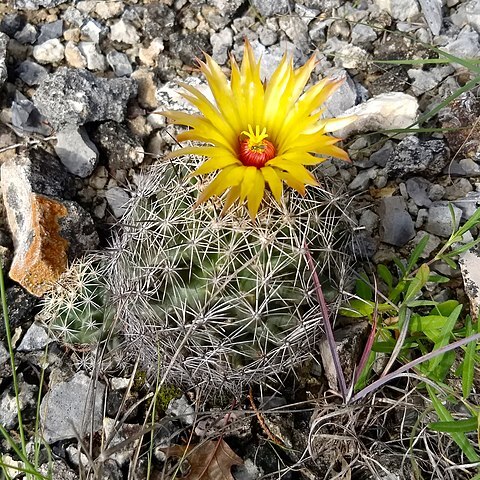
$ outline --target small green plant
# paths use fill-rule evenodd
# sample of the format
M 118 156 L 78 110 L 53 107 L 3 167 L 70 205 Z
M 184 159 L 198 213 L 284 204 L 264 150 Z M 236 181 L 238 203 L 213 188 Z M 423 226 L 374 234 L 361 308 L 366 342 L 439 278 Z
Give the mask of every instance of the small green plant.
M 20 464 L 12 465 L 5 462 L 3 456 L 0 456 L 0 472 L 4 475 L 7 480 L 11 480 L 10 472 L 12 470 L 25 473 L 27 480 L 37 479 L 48 480 L 51 478 L 51 471 L 49 467 L 47 476 L 42 475 L 39 471 L 39 456 L 40 448 L 42 444 L 39 429 L 38 416 L 40 401 L 40 393 L 42 389 L 44 371 L 41 372 L 40 384 L 37 408 L 37 416 L 35 424 L 34 443 L 34 457 L 32 462 L 27 450 L 27 442 L 26 431 L 23 420 L 19 398 L 19 387 L 16 369 L 13 344 L 11 335 L 5 286 L 2 268 L 0 264 L 0 296 L 5 327 L 7 343 L 9 353 L 12 372 L 13 387 L 16 400 L 18 427 L 20 442 L 16 442 L 5 428 L 0 423 L 0 432 L 15 457 Z M 46 444 L 48 456 L 50 457 L 50 453 Z
M 362 398 L 376 386 L 384 385 L 386 379 L 395 379 L 395 372 L 389 373 L 396 363 L 415 370 L 425 381 L 428 394 L 440 421 L 431 423 L 429 428 L 449 433 L 470 462 L 480 462 L 479 454 L 465 434 L 478 430 L 480 408 L 469 400 L 473 386 L 474 368 L 480 361 L 475 340 L 479 338 L 480 329 L 468 315 L 463 314 L 464 307 L 455 299 L 439 302 L 429 297 L 427 287 L 431 290 L 433 285 L 448 282 L 449 278 L 431 272 L 430 267 L 435 262 L 443 261 L 453 268 L 457 268 L 456 257 L 479 243 L 480 239 L 461 244 L 463 237 L 471 229 L 480 224 L 480 208 L 463 226 L 454 231 L 432 259 L 417 266 L 428 240 L 428 236 L 423 237 L 405 263 L 395 259 L 393 268 L 378 264 L 377 273 L 380 280 L 378 284 L 372 285 L 366 275 L 360 275 L 356 283 L 356 295 L 339 312 L 345 316 L 369 319 L 372 326 L 371 337 L 361 361 L 355 381 L 353 401 Z M 451 407 L 462 404 L 471 415 L 459 421 L 437 397 L 440 391 Z M 462 391 L 458 392 L 451 385 L 454 378 L 461 379 Z M 373 368 L 380 363 L 383 359 L 383 368 L 379 371 Z M 461 347 L 460 354 L 453 347 Z M 380 378 L 372 383 L 372 379 L 376 376 Z M 401 367 L 396 373 L 407 370 Z

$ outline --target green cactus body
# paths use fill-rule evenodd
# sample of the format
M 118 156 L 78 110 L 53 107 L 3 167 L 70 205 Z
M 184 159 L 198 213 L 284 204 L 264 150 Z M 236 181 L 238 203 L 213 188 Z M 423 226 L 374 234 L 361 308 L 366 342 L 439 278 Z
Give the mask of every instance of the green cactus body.
M 281 380 L 280 375 L 308 357 L 322 330 L 322 317 L 313 295 L 310 279 L 303 253 L 305 243 L 319 264 L 319 273 L 323 272 L 329 279 L 339 280 L 341 267 L 348 257 L 344 252 L 349 220 L 345 214 L 345 200 L 317 187 L 310 187 L 305 198 L 286 191 L 284 204 L 279 206 L 270 197 L 253 223 L 241 207 L 220 217 L 220 208 L 212 202 L 194 207 L 200 186 L 187 176 L 193 167 L 184 160 L 159 164 L 145 173 L 121 223 L 121 233 L 114 243 L 107 274 L 112 304 L 130 352 L 141 357 L 144 368 L 157 375 L 158 364 L 170 383 L 186 388 L 200 387 L 215 392 L 223 390 L 238 393 L 251 382 Z

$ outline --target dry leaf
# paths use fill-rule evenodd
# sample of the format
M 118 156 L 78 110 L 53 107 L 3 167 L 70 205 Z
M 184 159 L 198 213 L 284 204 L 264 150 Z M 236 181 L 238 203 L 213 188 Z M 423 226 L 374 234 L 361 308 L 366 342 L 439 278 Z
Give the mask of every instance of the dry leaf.
M 166 449 L 162 449 L 168 457 L 174 457 L 183 458 L 189 462 L 190 470 L 187 476 L 181 478 L 181 480 L 234 480 L 231 471 L 231 466 L 244 464 L 242 459 L 237 455 L 233 451 L 223 439 L 216 441 L 205 441 L 198 445 L 183 446 L 175 445 Z

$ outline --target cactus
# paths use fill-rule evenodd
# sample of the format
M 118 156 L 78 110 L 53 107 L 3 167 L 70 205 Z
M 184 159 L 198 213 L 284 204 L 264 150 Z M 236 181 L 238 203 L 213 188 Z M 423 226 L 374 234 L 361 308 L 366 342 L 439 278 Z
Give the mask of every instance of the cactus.
M 61 277 L 53 289 L 47 293 L 43 300 L 43 306 L 38 319 L 47 324 L 52 333 L 65 344 L 94 344 L 103 338 L 112 324 L 113 316 L 113 311 L 108 305 L 108 293 L 106 289 L 104 271 L 101 263 L 96 256 L 90 255 L 75 261 Z
M 332 194 L 319 187 L 309 188 L 305 197 L 289 191 L 280 206 L 269 193 L 255 221 L 250 220 L 243 205 L 220 217 L 221 206 L 214 201 L 194 207 L 200 184 L 186 175 L 195 168 L 187 157 L 153 166 L 138 182 L 139 189 L 133 197 L 122 220 L 121 233 L 115 241 L 108 262 L 109 293 L 130 355 L 139 356 L 144 369 L 184 388 L 200 387 L 206 392 L 228 392 L 238 394 L 251 382 L 281 380 L 281 373 L 294 367 L 307 358 L 322 331 L 322 317 L 312 295 L 310 277 L 304 260 L 303 249 L 306 242 L 326 279 L 342 281 L 342 268 L 348 257 L 344 248 L 349 238 L 345 196 Z

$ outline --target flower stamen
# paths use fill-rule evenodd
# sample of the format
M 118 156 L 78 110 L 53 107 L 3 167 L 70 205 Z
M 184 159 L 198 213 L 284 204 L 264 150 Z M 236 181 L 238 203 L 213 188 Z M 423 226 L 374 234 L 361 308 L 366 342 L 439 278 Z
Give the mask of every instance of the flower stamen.
M 250 123 L 248 126 L 248 131 L 242 131 L 241 134 L 247 138 L 240 139 L 240 148 L 239 157 L 244 166 L 253 166 L 258 168 L 262 168 L 270 160 L 276 156 L 275 147 L 270 141 L 265 139 L 268 137 L 265 126 L 260 133 L 260 126 L 256 124 L 255 133 Z

